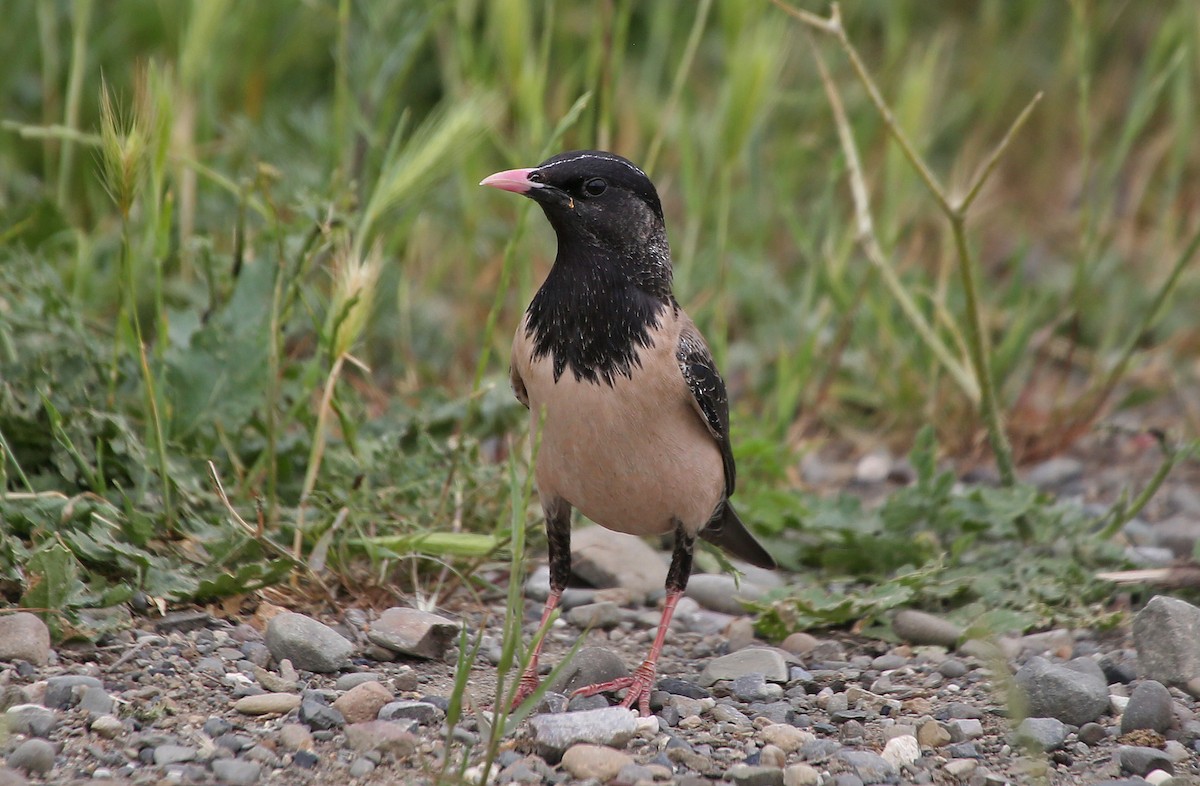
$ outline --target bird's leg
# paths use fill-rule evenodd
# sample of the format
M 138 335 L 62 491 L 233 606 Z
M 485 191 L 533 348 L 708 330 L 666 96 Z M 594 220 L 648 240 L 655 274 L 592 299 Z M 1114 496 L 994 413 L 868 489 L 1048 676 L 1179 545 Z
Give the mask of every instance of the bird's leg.
M 677 602 L 684 592 L 691 572 L 694 541 L 677 522 L 674 550 L 665 586 L 667 592 L 661 619 L 654 642 L 646 658 L 630 677 L 619 678 L 609 682 L 586 686 L 575 691 L 573 696 L 585 696 L 626 689 L 628 690 L 620 705 L 631 709 L 636 704 L 641 715 L 650 716 L 649 701 L 650 693 L 654 689 L 657 664 Z
M 544 507 L 546 522 L 550 578 L 550 592 L 545 605 L 538 630 L 544 627 L 558 603 L 569 579 L 571 568 L 570 537 L 570 521 L 571 507 L 566 503 L 560 500 Z M 521 678 L 512 706 L 516 708 L 537 689 L 539 682 L 538 675 L 539 657 L 545 637 L 536 643 L 528 665 Z

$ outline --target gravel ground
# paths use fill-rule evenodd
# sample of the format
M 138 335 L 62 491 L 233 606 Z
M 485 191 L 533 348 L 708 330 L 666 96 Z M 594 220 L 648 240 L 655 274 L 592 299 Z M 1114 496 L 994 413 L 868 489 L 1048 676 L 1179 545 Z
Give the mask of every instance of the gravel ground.
M 725 576 L 696 576 L 667 639 L 650 718 L 640 719 L 598 697 L 567 701 L 573 686 L 616 676 L 644 658 L 657 624 L 661 588 L 637 578 L 666 558 L 643 543 L 612 534 L 612 562 L 578 555 L 578 571 L 596 585 L 612 582 L 620 589 L 571 589 L 564 600 L 565 614 L 548 636 L 545 665 L 554 664 L 582 634 L 586 645 L 535 716 L 504 744 L 493 773 L 494 783 L 653 783 L 844 786 L 875 783 L 992 784 L 1199 783 L 1200 608 L 1159 596 L 1118 631 L 1058 630 L 991 643 L 964 641 L 946 620 L 908 612 L 894 624 L 908 642 L 898 645 L 841 634 L 795 634 L 776 648 L 756 640 Z M 31 614 L 0 617 L 0 786 L 27 783 L 226 783 L 231 784 L 430 783 L 443 756 L 457 626 L 495 631 L 502 609 L 458 608 L 439 616 L 403 609 L 318 620 L 263 604 L 252 618 L 234 623 L 197 610 L 131 619 L 127 628 L 95 645 L 51 647 L 45 627 Z M 1200 531 L 1200 493 L 1186 473 L 1149 513 L 1144 548 L 1168 549 Z M 1104 496 L 1110 464 L 1070 458 L 1036 468 L 1047 488 L 1088 502 Z M 470 693 L 484 706 L 492 694 L 500 641 L 487 638 L 471 674 Z M 454 750 L 478 763 L 480 731 L 472 715 L 453 732 Z M 547 581 L 543 569 L 526 582 L 527 636 L 535 626 Z M 751 571 L 740 592 L 749 596 L 783 577 Z M 1008 714 L 1014 696 L 1025 702 L 1029 717 L 1015 730 Z M 855 474 L 861 461 L 817 469 Z M 869 466 L 872 478 L 896 477 L 892 467 Z M 577 539 L 605 541 L 599 531 Z

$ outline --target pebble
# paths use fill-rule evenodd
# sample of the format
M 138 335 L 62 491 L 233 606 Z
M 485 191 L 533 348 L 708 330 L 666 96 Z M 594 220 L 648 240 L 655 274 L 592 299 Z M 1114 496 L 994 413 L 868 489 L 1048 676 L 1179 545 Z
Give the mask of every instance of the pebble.
M 74 706 L 82 692 L 82 688 L 91 687 L 103 688 L 100 680 L 94 677 L 83 675 L 67 675 L 52 677 L 47 680 L 43 702 L 45 706 L 54 709 L 67 709 Z M 75 690 L 80 687 L 80 691 Z
M 382 708 L 391 701 L 393 697 L 391 692 L 379 682 L 373 681 L 367 681 L 356 686 L 337 698 L 332 704 L 333 708 L 340 712 L 347 723 L 359 723 L 375 719 Z
M 340 692 L 346 692 L 366 682 L 382 682 L 382 676 L 374 672 L 353 672 L 340 675 L 335 682 L 334 689 Z
M 784 786 L 818 786 L 821 780 L 821 772 L 807 764 L 794 764 L 783 769 L 783 782 Z
M 435 614 L 404 607 L 393 607 L 384 611 L 371 626 L 367 634 L 368 640 L 377 645 L 395 653 L 429 659 L 439 659 L 443 657 L 460 628 L 458 623 Z
M 173 744 L 157 745 L 153 751 L 153 761 L 156 766 L 164 766 L 192 761 L 196 759 L 199 752 L 196 747 Z
M 1147 729 L 1163 733 L 1167 732 L 1173 724 L 1175 718 L 1173 702 L 1170 692 L 1161 683 L 1154 680 L 1146 680 L 1139 683 L 1134 689 L 1122 714 L 1120 728 L 1122 734 L 1141 729 Z
M 621 587 L 640 597 L 644 598 L 662 590 L 665 573 L 665 566 L 662 557 L 642 539 L 628 534 L 614 532 L 598 526 L 588 526 L 573 531 L 571 538 L 571 566 L 574 573 L 592 586 L 599 588 Z
M 217 759 L 210 763 L 214 774 L 219 781 L 230 786 L 253 786 L 260 781 L 262 767 L 258 763 L 239 759 Z
M 1158 769 L 1174 774 L 1174 766 L 1169 756 L 1163 751 L 1156 748 L 1136 746 L 1118 746 L 1114 756 L 1122 772 L 1137 775 L 1145 775 L 1154 770 Z
M 781 748 L 770 744 L 763 746 L 759 753 L 759 763 L 764 766 L 782 769 L 786 763 L 786 755 Z
M 946 763 L 943 768 L 948 775 L 960 780 L 965 780 L 977 769 L 978 765 L 974 759 L 956 759 Z
M 8 662 L 22 660 L 37 666 L 44 666 L 48 662 L 51 642 L 49 629 L 42 619 L 30 612 L 17 612 L 10 614 L 0 615 L 0 662 Z
M 897 774 L 894 766 L 879 755 L 869 751 L 853 750 L 841 750 L 835 756 L 850 765 L 864 784 L 873 784 L 889 782 L 893 780 Z
M 444 713 L 439 707 L 432 703 L 424 701 L 417 701 L 401 700 L 399 701 L 390 701 L 378 710 L 378 719 L 391 721 L 406 720 L 411 720 L 421 725 L 428 725 L 440 720 Z
M 1031 717 L 1051 717 L 1076 726 L 1097 720 L 1109 706 L 1108 689 L 1098 664 L 1086 659 L 1077 659 L 1068 665 L 1053 664 L 1041 657 L 1033 657 L 1015 674 L 1015 683 L 1024 691 L 1028 704 L 1028 712 Z M 1090 663 L 1095 673 L 1090 672 L 1085 663 Z
M 710 698 L 711 694 L 708 690 L 690 681 L 676 678 L 661 678 L 657 685 L 657 689 L 673 695 L 686 697 L 697 700 Z
M 41 774 L 50 772 L 54 768 L 55 758 L 55 747 L 45 740 L 38 738 L 30 738 L 20 743 L 7 758 L 7 764 L 11 769 Z
M 44 738 L 48 738 L 57 724 L 57 719 L 54 712 L 40 705 L 32 704 L 19 704 L 8 708 L 5 712 L 8 732 Z
M 112 713 L 114 706 L 114 701 L 107 691 L 103 687 L 91 686 L 86 686 L 82 688 L 76 707 L 88 713 L 94 717 Z
M 773 723 L 762 728 L 759 733 L 762 740 L 767 743 L 778 747 L 786 753 L 791 753 L 799 749 L 805 744 L 815 740 L 815 736 L 810 733 L 789 724 Z
M 101 715 L 93 720 L 89 727 L 91 731 L 103 737 L 110 739 L 117 737 L 124 731 L 124 725 L 119 719 L 112 715 Z
M 917 761 L 921 756 L 919 743 L 914 736 L 902 735 L 889 739 L 881 753 L 882 758 L 898 770 L 903 766 Z
M 710 610 L 733 615 L 746 615 L 745 603 L 759 600 L 765 592 L 764 588 L 744 579 L 739 581 L 729 574 L 696 574 L 690 577 L 684 596 L 694 600 L 704 607 Z
M 634 764 L 633 757 L 611 747 L 585 743 L 571 746 L 562 755 L 561 766 L 574 777 L 580 779 L 594 778 L 602 782 L 606 782 L 616 777 L 625 767 Z
M 556 677 L 550 682 L 549 690 L 569 696 L 576 690 L 585 686 L 606 682 L 622 677 L 630 676 L 629 668 L 621 657 L 610 649 L 599 647 L 583 647 L 576 654 L 574 658 L 561 669 Z
M 810 634 L 800 631 L 788 635 L 780 644 L 781 649 L 800 657 L 807 655 L 813 651 L 819 643 L 818 639 Z
M 1103 742 L 1108 739 L 1108 734 L 1106 729 L 1103 725 L 1093 722 L 1082 725 L 1077 733 L 1077 737 L 1080 741 L 1089 746 L 1094 746 Z
M 348 724 L 344 730 L 348 747 L 359 752 L 371 752 L 390 753 L 397 756 L 406 756 L 411 754 L 417 749 L 418 739 L 404 725 L 387 721 L 376 720 L 360 723 Z
M 934 720 L 928 720 L 919 726 L 917 732 L 917 739 L 921 748 L 936 748 L 944 746 L 950 743 L 951 739 L 950 733 L 940 724 Z
M 784 786 L 784 771 L 775 767 L 750 765 L 743 763 L 734 765 L 725 772 L 724 778 L 739 786 Z
M 588 743 L 619 748 L 624 746 L 637 731 L 635 713 L 622 707 L 607 707 L 586 711 L 532 716 L 529 721 L 533 734 L 533 741 L 544 758 L 557 760 L 571 746 L 580 743 Z
M 237 712 L 247 715 L 285 714 L 301 705 L 301 697 L 295 694 L 285 693 L 266 693 L 256 695 L 246 696 L 234 702 L 234 708 Z
M 749 674 L 760 674 L 767 680 L 775 682 L 788 682 L 788 668 L 783 656 L 776 650 L 756 647 L 741 650 L 711 660 L 707 663 L 699 680 L 700 685 L 707 687 L 721 680 L 733 680 Z
M 354 647 L 349 641 L 330 627 L 305 615 L 291 612 L 284 612 L 273 617 L 268 624 L 265 637 L 266 645 L 277 662 L 288 659 L 299 669 L 320 673 L 335 672 L 347 664 Z
M 952 742 L 961 742 L 967 740 L 977 739 L 983 735 L 984 731 L 982 724 L 980 720 L 971 718 L 972 719 L 955 719 L 948 722 L 947 727 Z
M 296 723 L 285 723 L 279 730 L 279 741 L 284 748 L 292 751 L 311 750 L 314 745 L 314 741 L 312 735 L 306 726 Z
M 573 626 L 583 629 L 599 629 L 606 630 L 616 627 L 621 621 L 621 609 L 616 603 L 609 601 L 602 601 L 578 606 L 567 612 L 566 619 Z
M 892 631 L 900 638 L 913 644 L 934 645 L 953 647 L 963 635 L 962 628 L 940 617 L 920 611 L 905 609 L 896 613 L 892 620 Z
M 734 695 L 740 700 L 746 702 L 779 700 L 784 695 L 783 687 L 774 683 L 768 683 L 762 674 L 755 673 L 738 677 L 732 681 L 731 688 Z
M 1048 717 L 1030 717 L 1024 719 L 1018 726 L 1016 730 L 1016 739 L 1036 751 L 1049 751 L 1056 750 L 1062 747 L 1066 740 L 1068 732 L 1066 725 L 1056 718 Z
M 1044 490 L 1052 490 L 1076 481 L 1083 477 L 1084 464 L 1078 459 L 1066 456 L 1060 456 L 1048 459 L 1030 468 L 1026 474 L 1026 482 Z
M 345 724 L 345 720 L 341 713 L 330 705 L 312 698 L 303 698 L 300 703 L 299 719 L 313 730 L 329 730 L 342 728 Z
M 1133 617 L 1133 639 L 1137 652 L 1139 665 L 1146 677 L 1168 685 L 1183 684 L 1194 677 L 1200 676 L 1200 609 L 1184 601 L 1164 595 L 1156 595 Z

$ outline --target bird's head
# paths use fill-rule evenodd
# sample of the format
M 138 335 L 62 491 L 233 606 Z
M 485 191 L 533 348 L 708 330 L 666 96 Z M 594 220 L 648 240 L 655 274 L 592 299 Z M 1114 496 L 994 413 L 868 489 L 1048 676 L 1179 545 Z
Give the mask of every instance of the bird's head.
M 665 274 L 669 288 L 670 258 L 661 203 L 654 185 L 643 171 L 625 158 L 608 152 L 584 150 L 566 152 L 552 157 L 535 167 L 502 171 L 485 178 L 480 184 L 524 195 L 539 203 L 559 238 L 559 258 L 565 255 L 614 260 L 636 278 L 649 275 L 657 279 Z

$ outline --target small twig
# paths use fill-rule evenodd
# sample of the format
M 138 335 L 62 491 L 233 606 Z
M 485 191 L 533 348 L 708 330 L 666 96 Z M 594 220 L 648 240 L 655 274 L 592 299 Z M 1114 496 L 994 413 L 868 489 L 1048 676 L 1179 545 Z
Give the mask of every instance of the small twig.
M 1017 132 L 1023 127 L 1035 108 L 1044 96 L 1043 92 L 1039 91 L 1027 105 L 1013 122 L 1004 136 L 994 149 L 970 187 L 967 194 L 958 204 L 954 211 L 960 214 L 965 214 L 978 195 L 998 164 L 1000 158 L 1006 150 Z

